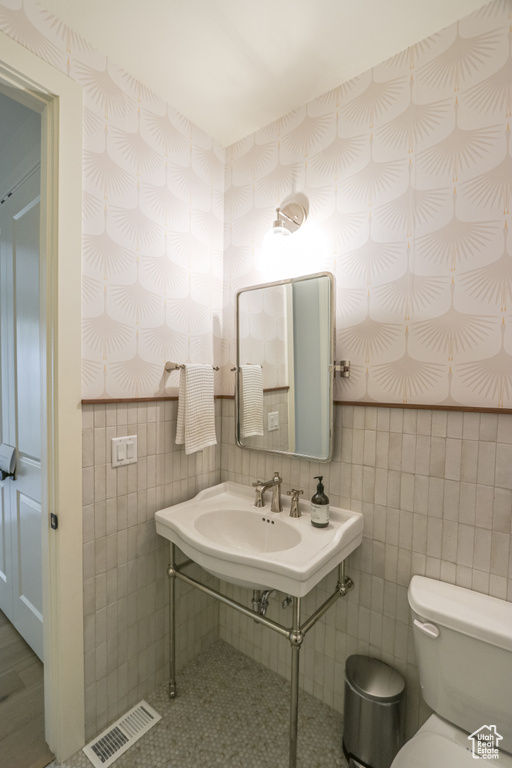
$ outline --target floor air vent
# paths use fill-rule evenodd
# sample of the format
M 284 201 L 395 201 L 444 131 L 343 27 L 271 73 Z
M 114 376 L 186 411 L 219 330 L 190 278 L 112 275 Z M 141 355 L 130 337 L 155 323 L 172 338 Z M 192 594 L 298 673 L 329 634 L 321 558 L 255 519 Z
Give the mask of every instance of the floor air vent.
M 96 768 L 107 768 L 155 724 L 162 718 L 150 705 L 142 701 L 95 739 L 83 748 L 84 752 Z

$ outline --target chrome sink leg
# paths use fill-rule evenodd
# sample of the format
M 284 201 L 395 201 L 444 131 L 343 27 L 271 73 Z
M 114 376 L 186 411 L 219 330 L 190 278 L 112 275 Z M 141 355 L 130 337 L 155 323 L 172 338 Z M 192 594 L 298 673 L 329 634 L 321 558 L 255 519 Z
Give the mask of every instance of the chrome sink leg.
M 170 564 L 167 572 L 169 577 L 169 660 L 170 668 L 168 692 L 169 690 L 169 698 L 173 699 L 177 696 L 176 681 L 176 654 L 175 631 L 175 587 L 176 583 L 175 572 L 175 545 L 171 543 L 170 548 Z
M 336 601 L 353 587 L 353 582 L 345 573 L 345 562 L 340 563 L 338 573 L 338 581 L 335 592 L 301 625 L 301 598 L 287 596 L 285 603 L 292 606 L 292 627 L 288 628 L 264 616 L 259 609 L 263 598 L 261 590 L 253 590 L 253 604 L 251 609 L 216 590 L 183 573 L 182 568 L 190 564 L 190 560 L 177 566 L 175 560 L 175 546 L 171 545 L 170 564 L 167 571 L 170 581 L 169 630 L 170 664 L 169 697 L 173 699 L 177 696 L 175 674 L 175 583 L 178 579 L 229 606 L 246 616 L 287 638 L 290 642 L 292 655 L 289 742 L 289 768 L 297 768 L 299 673 L 300 649 L 307 633 Z M 266 590 L 266 599 L 270 591 Z
M 298 709 L 299 683 L 299 655 L 304 636 L 300 629 L 301 605 L 301 599 L 297 597 L 293 597 L 292 602 L 292 627 L 289 638 L 292 652 L 291 681 L 290 725 L 289 740 L 289 768 L 296 768 L 297 762 Z

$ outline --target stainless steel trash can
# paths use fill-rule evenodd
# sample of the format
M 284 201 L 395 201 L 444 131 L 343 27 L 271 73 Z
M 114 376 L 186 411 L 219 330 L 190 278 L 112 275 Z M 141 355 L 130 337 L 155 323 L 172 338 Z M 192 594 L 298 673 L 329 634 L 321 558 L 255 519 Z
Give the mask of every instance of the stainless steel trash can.
M 351 768 L 390 768 L 392 762 L 404 741 L 404 702 L 405 684 L 401 675 L 391 667 L 380 660 L 359 655 L 352 655 L 347 659 L 345 673 L 344 721 L 343 750 Z

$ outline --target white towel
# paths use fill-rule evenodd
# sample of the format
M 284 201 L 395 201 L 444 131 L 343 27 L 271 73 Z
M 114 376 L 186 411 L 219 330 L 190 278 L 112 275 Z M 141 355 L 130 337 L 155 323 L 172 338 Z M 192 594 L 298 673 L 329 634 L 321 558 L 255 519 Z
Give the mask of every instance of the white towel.
M 263 429 L 263 372 L 260 365 L 240 365 L 241 377 L 241 385 L 240 389 L 241 401 L 241 437 L 246 437 L 264 434 Z
M 185 444 L 185 454 L 190 454 L 216 444 L 214 400 L 214 373 L 212 365 L 194 364 L 185 364 L 180 373 L 179 397 L 178 408 L 176 438 L 176 444 Z

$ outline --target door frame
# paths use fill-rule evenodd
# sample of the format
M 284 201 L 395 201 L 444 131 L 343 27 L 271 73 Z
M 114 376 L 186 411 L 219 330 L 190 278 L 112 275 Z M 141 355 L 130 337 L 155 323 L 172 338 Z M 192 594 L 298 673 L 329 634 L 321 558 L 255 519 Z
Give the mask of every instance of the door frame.
M 0 31 L 0 87 L 3 92 L 41 114 L 41 279 L 42 361 L 42 434 L 47 437 L 42 453 L 42 515 L 45 721 L 47 743 L 58 759 L 63 761 L 85 744 L 82 539 L 81 372 L 81 208 L 82 186 L 82 89 L 77 83 Z M 58 530 L 50 530 L 50 515 L 53 511 L 58 517 Z

